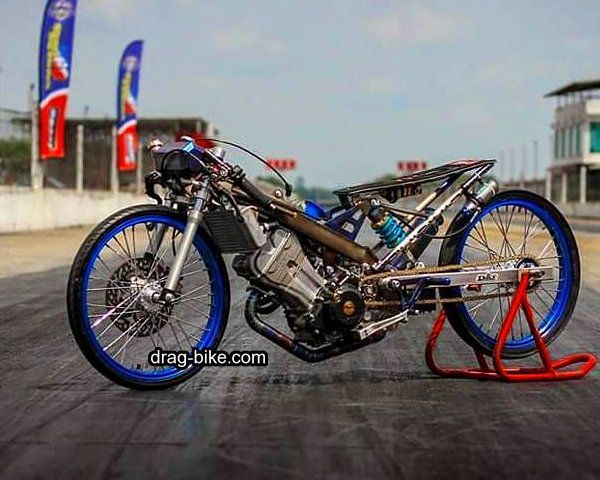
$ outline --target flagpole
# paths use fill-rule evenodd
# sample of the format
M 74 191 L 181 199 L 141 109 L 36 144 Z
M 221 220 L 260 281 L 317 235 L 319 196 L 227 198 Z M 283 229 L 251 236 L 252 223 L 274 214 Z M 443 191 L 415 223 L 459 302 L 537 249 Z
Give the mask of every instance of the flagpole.
M 38 107 L 37 102 L 34 97 L 35 93 L 35 84 L 31 83 L 29 90 L 29 100 L 31 129 L 31 153 L 30 178 L 31 188 L 34 190 L 40 190 L 43 186 L 43 172 L 39 160 L 39 126 Z

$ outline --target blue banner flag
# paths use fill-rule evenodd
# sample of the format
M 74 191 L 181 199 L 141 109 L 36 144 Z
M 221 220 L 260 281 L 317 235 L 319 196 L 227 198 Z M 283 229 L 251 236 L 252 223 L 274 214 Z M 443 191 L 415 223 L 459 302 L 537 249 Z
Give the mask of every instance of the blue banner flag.
M 118 136 L 117 140 L 118 170 L 125 171 L 136 169 L 136 155 L 138 143 L 137 127 L 138 97 L 139 80 L 143 45 L 143 40 L 137 40 L 132 42 L 126 47 L 120 60 L 117 91 L 117 122 Z
M 78 0 L 48 0 L 44 14 L 40 40 L 38 89 L 39 87 L 39 149 L 41 159 L 60 158 L 65 156 L 65 143 L 64 139 L 66 111 L 71 68 L 76 8 Z

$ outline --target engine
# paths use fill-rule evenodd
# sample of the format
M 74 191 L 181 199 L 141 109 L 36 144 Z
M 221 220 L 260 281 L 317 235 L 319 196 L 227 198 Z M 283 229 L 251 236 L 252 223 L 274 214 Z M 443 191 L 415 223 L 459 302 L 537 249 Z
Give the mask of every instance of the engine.
M 243 254 L 236 256 L 233 262 L 233 268 L 239 275 L 245 278 L 252 284 L 267 292 L 276 291 L 279 300 L 285 307 L 294 311 L 305 312 L 310 311 L 325 285 L 326 281 L 317 271 L 306 256 L 296 236 L 291 232 L 278 228 L 271 233 L 263 246 L 250 254 Z
M 253 252 L 236 256 L 232 266 L 237 273 L 248 280 L 250 284 L 266 293 L 273 292 L 275 296 L 265 295 L 256 306 L 258 314 L 270 314 L 282 304 L 288 325 L 295 335 L 295 340 L 316 346 L 337 340 L 348 334 L 363 321 L 365 312 L 365 302 L 358 288 L 349 281 L 340 286 L 334 278 L 324 278 L 307 257 L 297 237 L 292 232 L 279 228 L 270 233 L 265 244 Z

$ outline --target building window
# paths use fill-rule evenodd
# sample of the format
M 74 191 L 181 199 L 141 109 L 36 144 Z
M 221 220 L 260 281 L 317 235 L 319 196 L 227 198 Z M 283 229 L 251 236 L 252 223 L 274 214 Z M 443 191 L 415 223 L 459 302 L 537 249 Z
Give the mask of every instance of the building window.
M 600 201 L 600 170 L 588 170 L 587 175 L 587 191 L 586 198 L 588 202 L 593 202 Z
M 558 173 L 552 174 L 551 183 L 551 200 L 555 202 L 561 202 L 561 189 L 562 183 L 561 172 L 556 172 Z
M 582 152 L 581 139 L 581 125 L 577 125 L 575 128 L 576 142 L 575 140 L 576 150 L 576 154 L 577 156 L 581 156 Z
M 600 122 L 592 122 L 590 125 L 590 153 L 600 153 Z
M 580 188 L 580 173 L 578 169 L 577 170 L 569 171 L 567 174 L 567 202 L 575 202 L 579 200 Z

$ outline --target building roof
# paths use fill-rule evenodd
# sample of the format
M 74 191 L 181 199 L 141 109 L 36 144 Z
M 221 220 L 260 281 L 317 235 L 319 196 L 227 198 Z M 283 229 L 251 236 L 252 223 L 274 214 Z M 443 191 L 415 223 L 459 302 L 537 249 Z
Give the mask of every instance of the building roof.
M 546 97 L 558 96 L 576 92 L 579 92 L 596 89 L 600 89 L 600 79 L 592 79 L 594 80 L 579 81 L 568 84 L 548 93 L 543 96 Z
M 200 117 L 140 117 L 138 120 L 138 125 L 141 130 L 160 130 L 183 131 L 196 131 L 198 128 L 203 131 L 206 126 L 207 121 Z M 87 118 L 75 118 L 67 117 L 66 121 L 67 125 L 83 125 L 88 128 L 95 129 L 110 129 L 115 123 L 115 119 L 110 117 L 100 118 L 89 117 Z M 28 113 L 25 117 L 18 117 L 13 120 L 16 123 L 30 124 L 30 117 Z
M 137 121 L 140 128 L 162 128 L 185 129 L 189 129 L 193 130 L 199 121 L 201 126 L 202 124 L 207 122 L 200 117 L 139 117 Z M 100 118 L 96 117 L 76 118 L 67 117 L 67 122 L 74 124 L 81 124 L 89 126 L 101 127 L 106 126 L 111 126 L 115 124 L 115 119 L 110 117 Z

